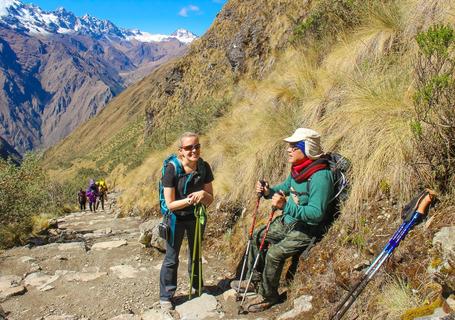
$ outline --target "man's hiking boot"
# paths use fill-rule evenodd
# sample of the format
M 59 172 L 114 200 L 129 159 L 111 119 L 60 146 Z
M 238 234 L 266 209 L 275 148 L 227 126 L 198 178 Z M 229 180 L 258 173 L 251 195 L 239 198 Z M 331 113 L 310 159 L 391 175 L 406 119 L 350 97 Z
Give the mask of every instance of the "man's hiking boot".
M 174 310 L 174 306 L 171 301 L 164 300 L 160 300 L 160 304 L 161 310 L 166 311 Z
M 247 287 L 248 281 L 246 280 L 238 281 L 240 280 L 235 280 L 230 283 L 231 288 L 237 291 L 238 289 L 240 293 L 249 292 L 255 292 L 255 288 L 254 284 L 250 282 L 250 283 L 247 289 Z M 240 285 L 240 290 L 239 288 Z
M 278 303 L 280 300 L 279 298 L 273 299 L 267 299 L 262 296 L 262 295 L 258 294 L 251 302 L 248 302 L 248 304 L 246 308 L 247 313 L 252 313 L 261 312 L 266 310 L 270 308 L 274 305 Z

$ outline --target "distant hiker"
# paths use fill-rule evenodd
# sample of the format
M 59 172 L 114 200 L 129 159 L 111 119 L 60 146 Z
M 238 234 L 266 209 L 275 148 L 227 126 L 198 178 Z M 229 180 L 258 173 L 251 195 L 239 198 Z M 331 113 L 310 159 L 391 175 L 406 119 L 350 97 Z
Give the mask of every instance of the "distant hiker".
M 323 156 L 319 133 L 313 130 L 305 128 L 299 128 L 289 137 L 283 140 L 289 144 L 287 149 L 288 161 L 291 165 L 291 172 L 283 183 L 270 187 L 265 183 L 257 182 L 256 191 L 263 194 L 265 198 L 272 199 L 272 206 L 282 210 L 283 214 L 274 219 L 266 236 L 266 241 L 269 245 L 268 250 L 262 253 L 257 252 L 266 227 L 256 229 L 253 236 L 253 245 L 248 258 L 248 273 L 246 280 L 252 275 L 252 283 L 247 287 L 247 280 L 231 282 L 231 288 L 252 291 L 257 285 L 259 294 L 254 300 L 249 303 L 246 312 L 259 312 L 269 308 L 280 301 L 278 290 L 281 273 L 286 259 L 301 253 L 312 243 L 313 239 L 323 233 L 323 222 L 334 194 L 334 179 L 327 160 Z M 258 253 L 259 258 L 256 270 L 251 270 Z M 309 189 L 307 185 L 311 178 Z
M 170 229 L 170 236 L 167 241 L 166 254 L 160 271 L 160 305 L 163 310 L 169 310 L 174 308 L 172 300 L 177 288 L 177 273 L 179 262 L 179 251 L 186 231 L 188 242 L 188 272 L 191 273 L 192 260 L 196 221 L 195 214 L 195 205 L 199 204 L 210 205 L 213 200 L 213 191 L 212 182 L 214 178 L 209 164 L 200 158 L 201 145 L 197 134 L 188 132 L 181 135 L 178 156 L 171 156 L 166 159 L 160 186 L 165 202 L 163 214 L 169 217 Z M 195 267 L 192 288 L 198 288 L 198 265 Z
M 103 178 L 99 180 L 96 183 L 96 184 L 98 188 L 99 195 L 99 199 L 96 205 L 96 209 L 98 209 L 100 203 L 101 203 L 101 207 L 104 212 L 104 201 L 107 200 L 107 185 Z
M 81 211 L 84 210 L 85 212 L 86 208 L 86 204 L 87 200 L 86 192 L 81 188 L 79 192 L 78 193 L 78 201 L 80 205 L 80 209 Z
M 98 189 L 93 179 L 91 179 L 89 183 L 89 186 L 87 190 L 86 189 L 86 194 L 89 200 L 89 205 L 90 211 L 96 212 L 96 200 L 98 196 Z

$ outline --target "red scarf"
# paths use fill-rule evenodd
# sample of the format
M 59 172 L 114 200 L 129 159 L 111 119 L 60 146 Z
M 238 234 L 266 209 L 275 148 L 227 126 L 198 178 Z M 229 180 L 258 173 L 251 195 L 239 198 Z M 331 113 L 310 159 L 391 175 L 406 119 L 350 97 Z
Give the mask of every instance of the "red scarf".
M 301 183 L 307 180 L 316 172 L 320 170 L 325 169 L 329 167 L 329 163 L 326 159 L 322 158 L 316 160 L 312 160 L 306 157 L 305 159 L 298 163 L 293 165 L 291 168 L 291 173 L 292 177 L 297 183 Z

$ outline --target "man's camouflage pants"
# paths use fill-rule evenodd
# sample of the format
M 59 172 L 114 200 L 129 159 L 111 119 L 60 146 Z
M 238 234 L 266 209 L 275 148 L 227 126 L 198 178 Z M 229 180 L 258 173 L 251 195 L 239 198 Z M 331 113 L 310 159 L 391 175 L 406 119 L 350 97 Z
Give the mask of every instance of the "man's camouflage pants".
M 266 252 L 263 250 L 260 255 L 256 269 L 253 273 L 253 282 L 260 282 L 259 293 L 265 298 L 270 301 L 275 301 L 279 299 L 279 295 L 278 290 L 280 278 L 286 258 L 298 255 L 304 251 L 306 247 L 312 243 L 312 238 L 305 231 L 301 224 L 284 224 L 282 216 L 273 219 L 266 237 L 266 241 L 264 248 L 268 248 Z M 259 250 L 260 245 L 265 229 L 265 225 L 255 230 L 253 237 L 253 244 L 248 257 L 248 271 L 247 280 L 251 273 L 253 265 Z

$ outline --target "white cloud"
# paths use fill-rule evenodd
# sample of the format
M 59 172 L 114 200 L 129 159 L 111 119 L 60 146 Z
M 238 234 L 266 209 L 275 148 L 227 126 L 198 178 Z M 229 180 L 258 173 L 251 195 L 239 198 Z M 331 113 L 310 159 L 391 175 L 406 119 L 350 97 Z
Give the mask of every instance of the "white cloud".
M 180 9 L 179 13 L 178 13 L 179 15 L 184 17 L 188 17 L 189 12 L 200 12 L 200 8 L 198 6 L 189 4 L 191 5 L 189 5 L 184 7 Z

